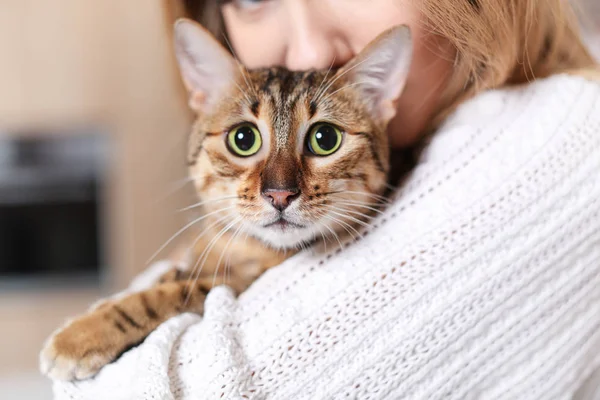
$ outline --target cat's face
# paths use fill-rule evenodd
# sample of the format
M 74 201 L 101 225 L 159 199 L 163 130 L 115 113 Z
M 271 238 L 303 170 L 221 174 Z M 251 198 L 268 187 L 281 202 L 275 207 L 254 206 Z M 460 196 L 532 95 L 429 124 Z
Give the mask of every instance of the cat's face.
M 326 71 L 297 72 L 276 68 L 244 71 L 203 29 L 188 21 L 177 25 L 176 42 L 183 75 L 191 94 L 190 104 L 199 114 L 190 138 L 188 160 L 197 191 L 205 204 L 206 213 L 212 213 L 214 223 L 239 234 L 249 234 L 276 248 L 295 247 L 315 239 L 343 233 L 355 236 L 359 227 L 368 221 L 368 216 L 384 190 L 387 178 L 389 151 L 385 128 L 395 109 L 393 102 L 400 95 L 410 58 L 410 37 L 405 29 L 399 28 L 378 39 L 354 60 L 336 72 Z

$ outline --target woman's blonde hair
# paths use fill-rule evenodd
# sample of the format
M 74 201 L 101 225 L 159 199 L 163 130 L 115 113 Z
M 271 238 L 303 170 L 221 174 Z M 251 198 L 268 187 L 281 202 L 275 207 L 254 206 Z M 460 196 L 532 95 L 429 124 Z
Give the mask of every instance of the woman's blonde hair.
M 484 89 L 522 83 L 561 72 L 580 72 L 584 74 L 596 68 L 596 63 L 584 44 L 580 33 L 579 24 L 571 2 L 567 0 L 422 0 L 422 11 L 432 32 L 447 39 L 456 50 L 454 74 L 441 104 L 441 109 L 448 111 L 452 106 Z
M 463 100 L 470 97 L 484 89 L 500 87 L 509 84 L 517 84 L 558 73 L 577 71 L 589 75 L 596 67 L 596 63 L 586 48 L 580 35 L 579 24 L 570 0 L 419 0 L 424 22 L 431 33 L 446 38 L 456 50 L 455 67 L 448 87 L 441 101 L 437 120 L 441 118 Z M 216 0 L 185 0 L 188 12 L 219 38 L 224 36 L 222 20 Z

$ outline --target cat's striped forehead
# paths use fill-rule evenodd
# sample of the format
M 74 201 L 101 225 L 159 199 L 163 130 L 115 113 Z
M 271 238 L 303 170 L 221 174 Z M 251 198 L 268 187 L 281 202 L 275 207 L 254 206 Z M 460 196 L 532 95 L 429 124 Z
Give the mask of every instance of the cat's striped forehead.
M 274 67 L 270 68 L 247 71 L 239 84 L 240 96 L 238 104 L 240 108 L 239 115 L 249 111 L 257 120 L 261 120 L 271 133 L 273 150 L 285 147 L 295 140 L 295 134 L 303 121 L 310 119 L 316 110 L 316 102 L 311 106 L 317 92 L 318 80 L 325 78 L 325 72 L 311 71 L 296 72 Z
M 262 98 L 270 99 L 275 106 L 291 109 L 297 106 L 298 101 L 309 99 L 315 100 L 308 95 L 315 95 L 320 83 L 324 80 L 326 72 L 322 71 L 291 71 L 281 68 L 273 68 L 254 70 L 249 72 L 250 77 Z
M 251 100 L 250 109 L 254 116 L 263 120 L 270 129 L 277 144 L 281 146 L 290 139 L 294 139 L 295 133 L 300 130 L 300 125 L 316 117 L 351 128 L 364 129 L 364 124 L 372 119 L 363 113 L 359 103 L 348 98 L 351 93 L 340 93 L 336 96 L 327 96 L 348 83 L 341 80 L 334 82 L 335 70 L 290 71 L 282 68 L 269 68 L 249 71 L 247 84 L 251 86 L 247 93 Z
M 257 118 L 260 116 L 267 119 L 266 123 L 270 126 L 275 140 L 276 147 L 281 147 L 285 145 L 296 130 L 301 121 L 311 119 L 316 111 L 317 106 L 315 100 L 317 93 L 317 81 L 324 78 L 324 73 L 315 71 L 299 72 L 290 71 L 279 68 L 272 68 L 251 72 L 251 78 L 255 86 L 257 95 L 251 107 Z

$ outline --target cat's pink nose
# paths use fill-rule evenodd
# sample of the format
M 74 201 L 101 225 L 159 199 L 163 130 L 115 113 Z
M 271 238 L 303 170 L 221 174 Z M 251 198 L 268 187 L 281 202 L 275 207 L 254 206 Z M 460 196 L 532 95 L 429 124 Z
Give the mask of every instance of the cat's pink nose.
M 270 202 L 277 210 L 282 211 L 287 208 L 292 201 L 299 197 L 300 193 L 299 189 L 295 188 L 290 189 L 268 189 L 264 190 L 262 194 L 264 198 Z

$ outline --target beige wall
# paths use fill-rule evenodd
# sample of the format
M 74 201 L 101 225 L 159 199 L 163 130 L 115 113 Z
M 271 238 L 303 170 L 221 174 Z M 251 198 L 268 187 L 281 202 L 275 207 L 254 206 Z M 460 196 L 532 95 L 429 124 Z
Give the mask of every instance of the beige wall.
M 104 224 L 108 250 L 108 284 L 100 290 L 73 290 L 0 293 L 0 323 L 2 327 L 0 353 L 0 374 L 35 368 L 42 339 L 68 315 L 82 311 L 96 296 L 123 288 L 132 277 L 143 268 L 146 260 L 182 222 L 174 208 L 191 201 L 184 190 L 164 199 L 169 185 L 185 176 L 183 152 L 189 119 L 179 78 L 172 57 L 170 31 L 177 3 L 171 0 L 2 0 L 0 7 L 0 130 L 33 131 L 37 128 L 97 125 L 105 127 L 112 144 L 108 182 L 104 196 Z

